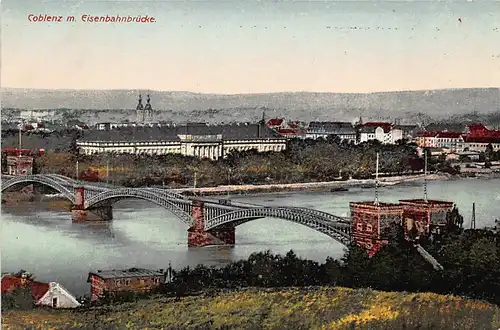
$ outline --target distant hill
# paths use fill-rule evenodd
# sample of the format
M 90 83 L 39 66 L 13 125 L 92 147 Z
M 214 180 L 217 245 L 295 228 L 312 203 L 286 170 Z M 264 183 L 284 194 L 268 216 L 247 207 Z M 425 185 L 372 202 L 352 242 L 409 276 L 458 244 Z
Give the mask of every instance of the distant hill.
M 187 92 L 151 91 L 152 104 L 161 119 L 169 119 L 175 121 L 193 119 L 212 122 L 225 121 L 254 121 L 262 116 L 262 111 L 266 110 L 267 116 L 283 116 L 300 120 L 352 120 L 356 117 L 385 119 L 386 118 L 404 118 L 408 121 L 423 120 L 429 117 L 436 118 L 449 118 L 472 113 L 483 114 L 500 111 L 500 88 L 477 88 L 473 89 L 456 89 L 369 93 L 321 93 L 307 92 L 227 95 L 219 94 L 203 94 Z M 62 90 L 20 89 L 4 88 L 2 92 L 2 108 L 41 109 L 55 109 L 60 108 L 105 110 L 119 116 L 120 109 L 135 110 L 138 91 L 130 90 Z M 133 112 L 122 112 L 130 120 L 133 116 Z M 101 112 L 99 117 L 106 114 Z

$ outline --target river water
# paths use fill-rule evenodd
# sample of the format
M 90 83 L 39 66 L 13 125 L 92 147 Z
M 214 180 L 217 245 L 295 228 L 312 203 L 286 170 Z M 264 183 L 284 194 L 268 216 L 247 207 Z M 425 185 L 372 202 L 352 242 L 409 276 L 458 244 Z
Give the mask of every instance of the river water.
M 47 202 L 27 202 L 13 206 L 2 207 L 1 251 L 2 273 L 23 269 L 33 272 L 40 281 L 57 281 L 76 295 L 87 294 L 90 288 L 86 280 L 89 271 L 100 269 L 119 269 L 137 267 L 158 269 L 167 267 L 170 261 L 174 268 L 202 263 L 209 265 L 218 265 L 243 258 L 254 252 L 269 250 L 276 253 L 285 253 L 292 249 L 300 256 L 323 262 L 328 255 L 337 258 L 342 256 L 345 247 L 329 237 L 304 226 L 282 220 L 269 218 L 251 221 L 236 228 L 236 247 L 221 247 L 187 248 L 187 226 L 166 210 L 144 201 L 126 200 L 114 204 L 114 219 L 111 223 L 72 224 L 70 212 L 52 209 Z M 465 226 L 469 226 L 472 212 L 472 202 L 476 202 L 476 227 L 492 226 L 496 218 L 500 218 L 500 180 L 462 179 L 428 183 L 428 195 L 430 199 L 442 199 L 455 201 L 464 217 Z M 265 205 L 298 206 L 313 208 L 341 216 L 349 216 L 349 201 L 374 200 L 374 189 L 353 188 L 349 191 L 336 193 L 318 192 L 282 193 L 261 195 L 231 196 L 234 200 Z M 423 188 L 418 183 L 380 188 L 380 200 L 395 202 L 399 199 L 423 197 Z

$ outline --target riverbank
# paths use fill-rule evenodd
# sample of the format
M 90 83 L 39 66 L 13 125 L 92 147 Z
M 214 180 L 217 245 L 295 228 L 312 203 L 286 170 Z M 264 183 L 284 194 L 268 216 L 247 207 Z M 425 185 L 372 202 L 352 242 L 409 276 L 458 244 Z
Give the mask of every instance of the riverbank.
M 315 191 L 329 191 L 333 189 L 347 189 L 357 187 L 375 187 L 375 179 L 360 180 L 352 179 L 351 180 L 322 182 L 296 183 L 288 184 L 273 184 L 251 185 L 231 185 L 212 187 L 184 188 L 172 189 L 172 191 L 183 194 L 204 196 L 217 195 L 221 195 L 229 193 L 234 194 L 252 194 L 284 192 Z M 380 186 L 388 186 L 407 183 L 413 183 L 423 181 L 425 177 L 428 181 L 447 180 L 452 177 L 447 174 L 430 174 L 426 176 L 422 173 L 417 175 L 398 176 L 379 178 Z
M 36 309 L 29 311 L 14 311 L 2 313 L 2 325 L 4 329 L 150 329 L 318 329 L 419 329 L 498 329 L 500 325 L 500 307 L 488 303 L 451 296 L 446 296 L 429 293 L 414 294 L 390 292 L 382 292 L 369 289 L 354 289 L 326 287 L 318 288 L 252 289 L 215 294 L 206 294 L 175 299 L 160 296 L 150 299 L 119 305 L 78 310 L 62 310 Z

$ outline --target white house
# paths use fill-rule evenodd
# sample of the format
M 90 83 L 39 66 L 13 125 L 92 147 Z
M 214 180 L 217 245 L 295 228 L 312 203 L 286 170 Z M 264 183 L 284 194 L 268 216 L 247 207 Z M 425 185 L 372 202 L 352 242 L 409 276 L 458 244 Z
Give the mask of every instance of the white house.
M 50 282 L 49 287 L 45 294 L 35 303 L 38 305 L 49 306 L 55 308 L 75 308 L 81 306 L 74 296 L 70 294 L 67 290 L 58 283 L 54 282 Z
M 372 140 L 377 140 L 385 144 L 393 144 L 397 141 L 403 139 L 403 131 L 400 129 L 394 129 L 391 123 L 381 122 L 368 122 L 361 125 L 360 131 L 360 142 L 366 142 Z
M 47 120 L 47 119 L 55 116 L 56 114 L 56 110 L 21 110 L 20 112 L 20 116 L 23 120 L 27 120 L 38 121 Z
M 75 308 L 81 305 L 74 296 L 69 293 L 66 289 L 56 282 L 47 283 L 35 281 L 27 277 L 28 273 L 24 273 L 20 275 L 3 274 L 1 280 L 1 289 L 2 295 L 10 293 L 17 289 L 24 287 L 29 288 L 36 305 L 41 306 L 49 306 L 55 308 Z
M 280 136 L 267 126 L 260 124 L 250 124 L 246 123 L 223 125 L 209 125 L 202 123 L 193 123 L 185 125 L 164 127 L 148 127 L 124 128 L 107 131 L 88 131 L 88 136 L 76 141 L 81 153 L 88 155 L 107 152 L 157 155 L 168 154 L 178 154 L 216 160 L 224 157 L 232 151 L 243 151 L 256 150 L 260 152 L 274 151 L 278 152 L 286 149 L 288 139 Z

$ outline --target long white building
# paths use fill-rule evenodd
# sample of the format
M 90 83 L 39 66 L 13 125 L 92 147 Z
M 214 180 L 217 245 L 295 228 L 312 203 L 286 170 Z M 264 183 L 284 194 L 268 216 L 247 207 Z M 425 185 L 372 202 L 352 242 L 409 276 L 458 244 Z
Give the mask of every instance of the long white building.
M 174 154 L 204 158 L 215 160 L 222 158 L 232 151 L 240 151 L 257 150 L 258 152 L 281 151 L 286 149 L 286 138 L 280 136 L 262 123 L 256 124 L 243 123 L 224 125 L 208 125 L 204 123 L 193 123 L 184 125 L 173 125 L 165 127 L 126 127 L 109 130 L 92 130 L 87 132 L 85 137 L 76 142 L 80 153 L 88 155 L 100 153 L 122 153 L 155 155 Z

